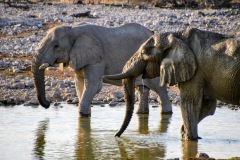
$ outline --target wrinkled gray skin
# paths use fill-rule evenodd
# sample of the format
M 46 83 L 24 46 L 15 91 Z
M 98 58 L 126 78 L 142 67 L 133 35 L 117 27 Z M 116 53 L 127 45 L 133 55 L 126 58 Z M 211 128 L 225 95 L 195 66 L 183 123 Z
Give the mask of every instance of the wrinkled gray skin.
M 167 83 L 170 85 L 178 84 L 180 89 L 181 107 L 183 121 L 182 132 L 182 138 L 186 140 L 195 140 L 199 139 L 198 134 L 198 123 L 206 117 L 214 114 L 216 107 L 216 99 L 220 100 L 224 102 L 239 105 L 240 103 L 240 39 L 235 38 L 212 32 L 199 30 L 194 28 L 176 33 L 168 33 L 156 34 L 147 40 L 125 65 L 122 74 L 104 77 L 107 79 L 121 79 L 125 78 L 123 81 L 127 106 L 127 110 L 123 124 L 116 136 L 120 136 L 124 131 L 130 121 L 134 103 L 134 96 L 133 92 L 134 78 L 142 74 L 143 78 L 151 78 L 160 76 L 160 85 Z
M 116 74 L 121 72 L 124 65 L 131 56 L 133 55 L 143 42 L 147 40 L 153 33 L 146 28 L 140 25 L 132 23 L 116 28 L 109 28 L 93 25 L 84 25 L 72 27 L 70 26 L 62 26 L 51 29 L 44 39 L 42 41 L 38 52 L 34 58 L 32 65 L 35 85 L 39 102 L 43 107 L 48 108 L 50 104 L 50 102 L 46 100 L 45 94 L 44 71 L 48 66 L 52 66 L 56 63 L 67 63 L 75 72 L 75 79 L 76 89 L 79 100 L 80 116 L 91 116 L 91 109 L 90 105 L 93 98 L 102 88 L 103 79 L 103 75 Z M 166 86 L 158 87 L 159 79 L 144 80 L 144 85 L 142 80 L 139 77 L 136 86 L 139 91 L 139 97 L 140 101 L 138 113 L 148 113 L 148 97 L 149 89 L 151 89 L 157 93 L 160 97 L 160 103 L 162 106 L 162 113 L 172 113 L 172 107 L 167 94 Z M 120 81 L 103 81 L 105 82 L 117 85 L 122 85 Z

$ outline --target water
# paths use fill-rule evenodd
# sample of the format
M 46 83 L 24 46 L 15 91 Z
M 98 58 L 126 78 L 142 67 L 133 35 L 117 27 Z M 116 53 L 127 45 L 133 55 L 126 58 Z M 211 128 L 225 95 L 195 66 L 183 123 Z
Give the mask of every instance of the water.
M 190 157 L 194 157 L 198 152 L 206 152 L 210 157 L 219 158 L 223 158 L 240 157 L 240 115 L 239 111 L 233 111 L 226 108 L 218 108 L 214 116 L 208 117 L 201 122 L 199 126 L 199 134 L 203 139 L 198 142 L 193 142 L 181 141 L 180 128 L 182 122 L 180 112 L 180 107 L 173 106 L 174 115 L 170 116 L 169 115 L 159 116 L 160 109 L 150 107 L 150 115 L 138 115 L 134 114 L 130 125 L 120 138 L 115 138 L 114 135 L 120 127 L 124 116 L 125 110 L 125 106 L 114 107 L 110 107 L 106 105 L 106 107 L 92 106 L 92 118 L 78 118 L 78 107 L 64 104 L 62 108 L 56 107 L 52 107 L 47 110 L 41 107 L 27 107 L 23 106 L 5 107 L 0 107 L 0 160 L 11 160 L 20 159 L 24 160 L 41 159 L 53 160 L 60 159 L 85 159 L 90 160 L 95 159 L 99 160 L 114 159 L 137 159 L 141 160 L 170 159 L 175 158 L 186 159 Z

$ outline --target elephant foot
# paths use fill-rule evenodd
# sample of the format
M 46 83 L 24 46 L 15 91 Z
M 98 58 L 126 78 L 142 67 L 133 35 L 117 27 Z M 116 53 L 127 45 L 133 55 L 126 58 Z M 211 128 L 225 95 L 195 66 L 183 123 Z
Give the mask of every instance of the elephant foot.
M 183 138 L 185 137 L 181 138 L 184 140 L 191 141 L 198 141 L 199 139 L 203 139 L 201 137 L 193 138 L 188 138 L 190 137 L 185 138 L 187 137 Z
M 79 116 L 82 117 L 91 117 L 91 114 L 85 114 L 81 112 L 79 112 Z
M 191 136 L 187 134 L 185 128 L 183 124 L 181 127 L 181 132 L 182 138 L 183 140 L 192 141 L 198 141 L 199 139 L 203 139 L 201 137 L 197 136 Z
M 166 112 L 161 112 L 161 114 L 168 115 L 170 115 L 174 113 L 172 111 L 168 111 Z

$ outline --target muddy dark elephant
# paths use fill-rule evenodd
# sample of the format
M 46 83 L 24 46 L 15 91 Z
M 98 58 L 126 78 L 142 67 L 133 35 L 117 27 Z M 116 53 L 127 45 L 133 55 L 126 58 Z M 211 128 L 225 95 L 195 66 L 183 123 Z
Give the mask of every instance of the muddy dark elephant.
M 80 116 L 91 116 L 91 109 L 90 105 L 93 98 L 102 88 L 103 79 L 103 75 L 116 74 L 121 72 L 124 65 L 127 61 L 136 51 L 141 45 L 141 44 L 154 34 L 151 31 L 138 24 L 133 23 L 114 28 L 109 28 L 93 25 L 65 26 L 61 26 L 51 29 L 41 43 L 37 53 L 33 60 L 32 70 L 33 70 L 34 79 L 38 100 L 43 107 L 48 108 L 50 104 L 46 99 L 45 94 L 44 72 L 47 67 L 55 64 L 56 63 L 63 63 L 68 64 L 75 71 L 75 84 L 77 93 L 79 100 Z M 139 77 L 136 83 L 136 87 L 139 91 L 139 100 L 140 100 L 138 113 L 148 113 L 148 99 L 149 89 L 151 89 L 159 95 L 163 113 L 172 113 L 172 107 L 167 94 L 166 86 L 159 87 L 158 83 L 159 79 L 147 79 L 143 81 Z M 121 81 L 104 81 L 112 84 L 121 85 Z
M 166 33 L 156 34 L 149 38 L 131 58 L 126 64 L 122 74 L 111 76 L 106 76 L 107 79 L 124 79 L 123 83 L 125 91 L 125 96 L 127 103 L 127 110 L 124 122 L 120 130 L 115 136 L 120 136 L 124 131 L 128 125 L 131 119 L 134 102 L 134 93 L 133 88 L 136 77 L 142 74 L 142 78 L 152 78 L 160 76 L 160 85 L 167 83 L 170 85 L 178 84 L 180 90 L 181 108 L 183 121 L 182 132 L 182 138 L 186 140 L 196 140 L 200 138 L 198 135 L 198 123 L 207 116 L 214 114 L 216 107 L 216 101 L 217 99 L 224 102 L 238 105 L 240 102 L 240 39 L 213 32 L 200 30 L 195 28 L 191 28 L 181 32 L 173 33 Z

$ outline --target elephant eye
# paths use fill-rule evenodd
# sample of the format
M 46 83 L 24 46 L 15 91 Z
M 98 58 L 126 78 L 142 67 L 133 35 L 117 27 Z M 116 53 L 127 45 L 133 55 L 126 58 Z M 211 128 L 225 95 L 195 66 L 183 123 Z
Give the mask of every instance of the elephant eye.
M 58 44 L 55 44 L 54 47 L 54 49 L 57 49 L 59 47 Z

